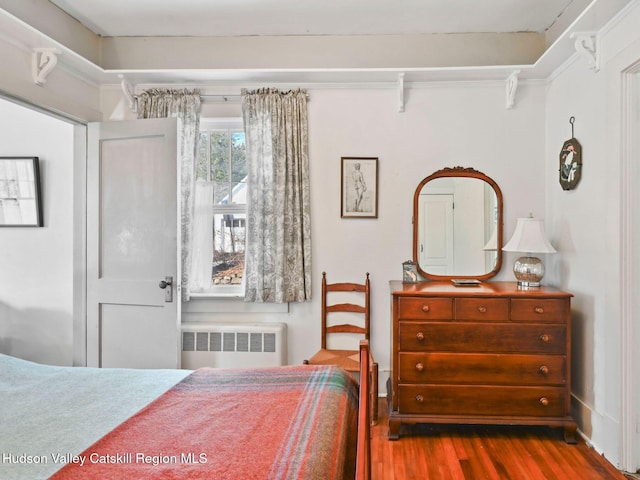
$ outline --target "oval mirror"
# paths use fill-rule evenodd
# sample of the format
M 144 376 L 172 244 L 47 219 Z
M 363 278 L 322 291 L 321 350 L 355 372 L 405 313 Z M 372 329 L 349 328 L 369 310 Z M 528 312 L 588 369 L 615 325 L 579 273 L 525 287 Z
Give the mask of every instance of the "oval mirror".
M 491 178 L 482 173 L 471 168 L 456 167 L 439 170 L 421 181 L 414 194 L 413 227 L 413 259 L 420 274 L 429 279 L 442 280 L 455 278 L 484 280 L 496 275 L 501 267 L 502 259 L 503 219 L 502 215 L 503 203 L 501 190 Z

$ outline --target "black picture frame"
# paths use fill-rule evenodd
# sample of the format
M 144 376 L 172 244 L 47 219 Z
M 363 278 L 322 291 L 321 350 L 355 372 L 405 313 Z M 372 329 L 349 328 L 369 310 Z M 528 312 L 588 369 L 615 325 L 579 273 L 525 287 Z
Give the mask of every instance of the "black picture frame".
M 378 218 L 378 157 L 341 157 L 341 218 Z
M 43 227 L 42 198 L 40 180 L 39 157 L 16 157 L 0 157 L 0 227 Z

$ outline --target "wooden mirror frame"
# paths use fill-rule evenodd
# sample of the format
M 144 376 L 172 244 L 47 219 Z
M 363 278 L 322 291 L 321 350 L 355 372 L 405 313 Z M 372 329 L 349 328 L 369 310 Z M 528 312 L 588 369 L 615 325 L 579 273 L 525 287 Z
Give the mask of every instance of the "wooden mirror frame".
M 417 187 L 414 194 L 413 209 L 413 260 L 416 264 L 418 272 L 427 279 L 432 280 L 469 279 L 485 280 L 495 276 L 501 269 L 503 257 L 501 247 L 503 243 L 503 198 L 501 190 L 495 181 L 483 173 L 471 168 L 457 166 L 452 168 L 446 167 L 435 172 L 421 181 Z M 497 243 L 498 245 L 496 261 L 493 270 L 483 274 L 477 275 L 437 275 L 426 272 L 420 267 L 418 254 L 419 234 L 418 222 L 419 214 L 419 199 L 423 186 L 430 181 L 439 178 L 447 178 L 450 177 L 460 177 L 475 178 L 486 182 L 492 187 L 496 195 L 497 211 Z

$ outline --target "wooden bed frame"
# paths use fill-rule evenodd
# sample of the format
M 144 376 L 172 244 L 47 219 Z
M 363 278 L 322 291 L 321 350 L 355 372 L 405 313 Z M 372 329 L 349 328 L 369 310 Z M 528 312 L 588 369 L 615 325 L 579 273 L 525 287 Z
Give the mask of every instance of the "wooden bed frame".
M 359 349 L 360 361 L 360 374 L 358 422 L 357 439 L 356 474 L 356 480 L 369 480 L 371 476 L 371 458 L 370 431 L 372 418 L 375 418 L 371 409 L 375 402 L 371 402 L 371 394 L 377 395 L 377 392 L 371 392 L 371 380 L 372 370 L 370 364 L 370 359 L 369 344 L 368 340 L 361 340 Z

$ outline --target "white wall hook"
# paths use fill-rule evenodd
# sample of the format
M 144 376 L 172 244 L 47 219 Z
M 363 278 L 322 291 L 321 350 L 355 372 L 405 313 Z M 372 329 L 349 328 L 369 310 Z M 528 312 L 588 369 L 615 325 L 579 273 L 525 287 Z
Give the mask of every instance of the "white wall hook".
M 585 59 L 589 68 L 595 72 L 599 71 L 599 42 L 600 38 L 597 32 L 575 32 L 570 35 L 570 38 L 575 39 L 574 43 L 574 47 L 577 53 Z
M 54 48 L 35 48 L 32 54 L 32 77 L 35 84 L 40 85 L 44 84 L 48 75 L 57 64 L 57 57 L 61 52 Z
M 515 100 L 515 97 L 518 86 L 518 76 L 521 70 L 517 70 L 512 72 L 509 76 L 506 81 L 506 108 L 509 109 L 513 108 Z

